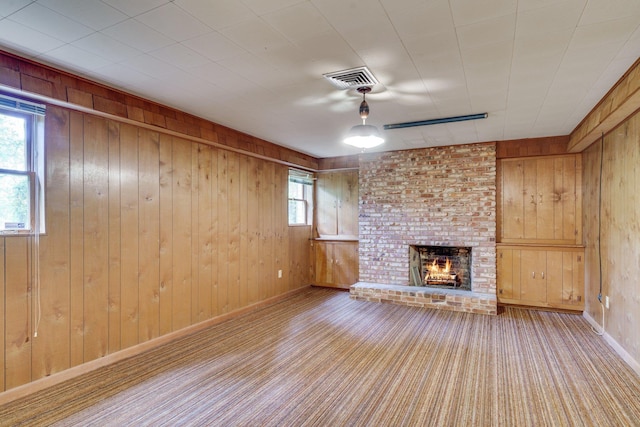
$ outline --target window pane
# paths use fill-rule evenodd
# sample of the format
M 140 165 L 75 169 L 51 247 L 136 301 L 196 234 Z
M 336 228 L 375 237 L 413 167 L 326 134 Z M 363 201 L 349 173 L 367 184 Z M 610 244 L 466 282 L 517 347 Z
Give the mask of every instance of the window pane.
M 24 118 L 0 114 L 0 169 L 7 169 L 23 171 L 27 171 L 27 153 L 26 130 L 26 121 Z
M 289 224 L 306 224 L 306 215 L 305 202 L 300 200 L 289 200 Z
M 291 182 L 290 180 L 289 185 L 289 198 L 293 198 L 302 199 L 303 197 L 303 184 L 299 183 Z
M 30 229 L 30 212 L 29 177 L 25 175 L 0 174 L 0 230 L 13 229 Z

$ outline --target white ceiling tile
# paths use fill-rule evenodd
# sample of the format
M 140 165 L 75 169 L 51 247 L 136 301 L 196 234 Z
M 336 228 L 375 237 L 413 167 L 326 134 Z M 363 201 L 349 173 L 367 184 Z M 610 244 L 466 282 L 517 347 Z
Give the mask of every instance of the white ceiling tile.
M 363 65 L 361 60 L 356 53 L 345 41 L 342 37 L 334 31 L 330 31 L 325 33 L 310 37 L 295 43 L 298 48 L 306 53 L 313 62 L 309 66 L 312 70 L 311 72 L 316 74 L 320 77 L 325 73 L 333 72 Z
M 9 16 L 17 11 L 30 4 L 34 0 L 3 0 L 0 4 L 0 17 L 4 17 Z
M 249 53 L 218 61 L 219 64 L 233 72 L 263 87 L 270 87 L 279 79 L 280 71 L 257 56 Z
M 510 42 L 514 40 L 515 36 L 516 13 L 489 19 L 476 23 L 457 27 L 456 30 L 461 50 L 470 49 L 485 45 L 493 45 L 499 43 Z
M 537 9 L 551 7 L 556 6 L 561 3 L 566 4 L 572 4 L 584 8 L 588 0 L 527 0 L 525 1 L 519 1 L 518 6 L 518 12 L 524 12 Z
M 167 75 L 176 73 L 178 70 L 176 67 L 158 59 L 148 54 L 143 54 L 136 57 L 130 58 L 122 62 L 127 66 L 143 74 L 157 78 L 161 78 Z
M 217 0 L 213 2 L 209 0 L 175 0 L 174 4 L 178 6 L 215 30 L 220 30 L 254 17 L 253 12 L 238 0 Z
M 240 0 L 257 15 L 263 15 L 272 12 L 280 10 L 298 4 L 305 3 L 307 0 Z
M 133 17 L 158 7 L 165 4 L 170 3 L 170 0 L 102 0 L 101 1 L 117 9 L 126 14 L 130 17 Z
M 407 51 L 414 56 L 426 57 L 433 56 L 435 57 L 444 55 L 451 52 L 457 52 L 459 49 L 459 45 L 457 35 L 454 28 L 452 26 L 450 29 L 444 32 L 431 34 L 423 37 L 413 38 L 410 40 L 403 40 L 403 43 Z
M 86 37 L 85 37 L 74 42 L 73 45 L 89 52 L 107 59 L 113 62 L 117 62 L 125 60 L 132 57 L 140 55 L 142 52 L 115 39 L 103 33 L 95 32 Z
M 167 37 L 179 42 L 185 40 L 193 38 L 202 34 L 210 32 L 210 28 L 192 16 L 173 4 L 169 3 L 145 13 L 137 16 L 135 19 L 160 32 Z
M 518 0 L 477 0 L 469 2 L 468 0 L 451 0 L 450 2 L 456 27 L 471 24 L 498 17 L 515 13 L 518 5 Z
M 140 72 L 122 63 L 113 63 L 94 70 L 97 77 L 105 81 L 110 81 L 127 88 L 134 88 L 145 82 L 155 80 L 148 75 Z M 142 94 L 141 90 L 136 90 L 135 93 Z
M 159 49 L 174 43 L 174 41 L 140 22 L 133 19 L 129 19 L 106 29 L 101 32 L 125 44 L 133 47 L 143 52 L 147 52 Z
M 149 52 L 150 55 L 165 62 L 173 65 L 178 68 L 185 70 L 191 68 L 204 65 L 210 62 L 207 58 L 187 47 L 179 43 L 178 43 L 161 48 L 155 51 Z
M 30 54 L 40 54 L 59 47 L 65 44 L 63 41 L 25 26 L 13 21 L 9 17 L 0 21 L 0 38 L 3 46 L 10 47 L 23 51 Z
M 517 18 L 517 28 L 516 37 L 540 37 L 546 34 L 559 32 L 567 30 L 574 30 L 579 22 L 584 6 L 583 1 L 577 2 L 571 1 L 553 2 L 545 7 L 521 11 L 519 10 Z
M 571 43 L 571 48 L 591 48 L 597 46 L 614 43 L 619 43 L 621 47 L 634 33 L 640 24 L 640 15 L 636 15 L 615 20 L 586 25 L 582 25 L 577 28 Z
M 93 32 L 90 28 L 68 18 L 37 3 L 31 3 L 30 5 L 11 15 L 11 20 L 33 29 L 69 43 Z
M 406 2 L 398 2 L 394 0 L 393 6 L 385 4 L 389 16 L 394 27 L 401 38 L 406 41 L 427 38 L 431 35 L 450 32 L 454 27 L 450 6 L 448 0 L 421 1 L 416 4 L 406 6 Z
M 200 66 L 194 67 L 188 70 L 189 74 L 196 76 L 206 81 L 215 85 L 232 91 L 236 91 L 248 87 L 258 87 L 256 85 L 240 75 L 225 67 L 216 63 L 209 63 Z
M 330 25 L 314 6 L 307 2 L 304 2 L 272 13 L 266 14 L 262 18 L 277 31 L 286 37 L 289 41 L 303 40 L 311 36 L 323 33 L 332 29 Z
M 46 7 L 56 11 L 75 21 L 79 22 L 95 30 L 100 30 L 117 23 L 126 20 L 128 16 L 99 0 L 39 0 L 38 3 Z
M 42 56 L 48 61 L 60 65 L 65 66 L 74 65 L 83 69 L 84 70 L 94 70 L 103 67 L 110 63 L 110 62 L 102 57 L 81 49 L 69 44 L 67 44 L 46 53 Z
M 586 25 L 594 23 L 619 19 L 636 15 L 636 16 L 640 15 L 640 2 L 636 0 L 609 0 L 605 1 L 588 1 L 580 20 L 580 25 Z
M 213 61 L 217 61 L 246 53 L 246 50 L 233 42 L 223 35 L 217 32 L 212 32 L 184 41 L 182 44 L 188 47 L 203 56 Z
M 242 22 L 227 28 L 221 31 L 227 38 L 251 52 L 258 53 L 274 48 L 286 45 L 290 42 L 277 32 L 261 19 L 256 17 Z
M 500 72 L 509 70 L 512 61 L 513 47 L 513 41 L 507 41 L 493 44 L 477 46 L 473 48 L 462 50 L 462 59 L 465 69 L 476 69 L 483 70 L 487 68 L 494 67 Z

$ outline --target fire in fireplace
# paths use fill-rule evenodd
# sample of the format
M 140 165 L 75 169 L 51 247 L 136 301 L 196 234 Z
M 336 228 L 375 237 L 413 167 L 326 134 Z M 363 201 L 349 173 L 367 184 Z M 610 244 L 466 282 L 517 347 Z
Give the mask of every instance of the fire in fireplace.
M 471 290 L 471 247 L 465 247 L 429 246 L 411 245 L 409 253 L 410 259 L 410 281 L 413 286 L 430 286 L 452 288 L 467 290 Z

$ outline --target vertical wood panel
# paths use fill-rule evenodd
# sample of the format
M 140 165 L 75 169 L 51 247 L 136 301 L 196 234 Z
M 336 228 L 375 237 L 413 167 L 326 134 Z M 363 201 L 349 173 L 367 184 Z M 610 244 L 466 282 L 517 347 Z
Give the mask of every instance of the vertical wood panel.
M 248 233 L 249 204 L 248 201 L 248 177 L 249 161 L 247 156 L 241 156 L 239 166 L 239 202 L 241 206 L 239 217 L 239 235 L 239 252 L 242 262 L 242 267 L 240 268 L 239 283 L 239 305 L 242 307 L 248 305 L 249 301 L 249 273 L 248 271 L 250 267 L 248 261 L 250 260 L 248 242 L 249 238 Z
M 289 274 L 287 266 L 288 262 L 288 245 L 286 239 L 288 220 L 287 206 L 288 196 L 288 168 L 279 165 L 275 165 L 274 184 L 274 221 L 275 245 L 276 255 L 273 274 L 275 278 L 275 294 L 280 294 L 286 292 L 288 288 L 288 280 Z M 281 272 L 279 278 L 277 272 Z
M 524 208 L 525 198 L 523 193 L 524 183 L 524 178 L 523 165 L 522 161 L 505 161 L 501 163 L 502 177 L 503 181 L 510 185 L 502 185 L 503 192 L 501 193 L 502 201 L 502 236 L 507 236 L 515 238 L 524 238 Z
M 121 246 L 122 254 L 121 283 L 121 347 L 126 348 L 139 343 L 139 256 L 140 252 L 139 237 L 139 152 L 138 129 L 130 125 L 121 125 L 120 159 L 121 169 Z
M 69 170 L 69 112 L 60 108 L 48 108 L 47 112 L 45 133 L 49 136 L 45 145 L 47 165 L 45 182 L 47 233 L 39 237 L 39 262 L 41 274 L 40 298 L 42 318 L 38 330 L 38 337 L 34 338 L 33 351 L 33 378 L 41 378 L 69 368 L 69 332 L 70 328 L 69 303 L 70 294 L 69 281 Z
M 199 301 L 199 285 L 200 263 L 199 236 L 200 234 L 199 225 L 199 151 L 198 144 L 190 144 L 191 148 L 191 234 L 191 247 L 190 251 L 191 257 L 191 281 L 190 283 L 191 307 L 190 311 L 191 315 L 191 323 L 195 323 L 198 321 Z
M 188 142 L 174 137 L 173 144 L 173 253 L 173 304 L 172 308 L 173 330 L 177 330 L 188 326 L 191 321 L 192 286 L 191 267 L 191 241 L 192 237 L 191 220 L 191 201 L 192 193 L 191 173 L 192 169 L 191 146 Z
M 144 342 L 160 335 L 159 284 L 159 243 L 160 237 L 159 198 L 159 182 L 160 178 L 159 165 L 159 133 L 141 130 L 139 136 L 139 217 L 138 221 L 140 250 L 139 261 L 139 341 Z
M 218 150 L 217 173 L 218 195 L 217 200 L 217 227 L 218 253 L 217 271 L 218 281 L 218 293 L 217 298 L 218 304 L 217 311 L 218 315 L 229 312 L 229 269 L 228 265 L 229 249 L 229 211 L 228 152 L 222 150 Z
M 83 147 L 84 123 L 83 114 L 71 111 L 70 116 L 70 215 L 69 223 L 70 231 L 70 321 L 71 325 L 70 336 L 70 362 L 72 367 L 84 362 L 84 292 L 84 274 L 83 270 L 84 264 L 83 256 L 84 252 L 83 244 L 84 226 L 83 170 L 84 160 Z
M 30 382 L 32 378 L 31 363 L 31 318 L 30 261 L 30 245 L 27 237 L 11 237 L 5 239 L 5 248 L 6 254 L 5 263 L 5 372 L 7 389 Z
M 554 211 L 557 207 L 559 201 L 554 193 L 553 180 L 554 182 L 554 162 L 541 160 L 537 160 L 536 164 L 537 173 L 536 180 L 537 196 L 536 239 L 554 239 Z
M 240 204 L 240 193 L 239 176 L 240 161 L 238 153 L 229 152 L 227 160 L 227 173 L 228 183 L 227 187 L 228 197 L 228 213 L 229 217 L 228 228 L 229 232 L 228 245 L 228 303 L 230 312 L 240 307 L 240 271 L 241 267 L 240 262 L 240 215 L 242 208 Z
M 83 172 L 84 190 L 84 322 L 85 337 L 88 333 L 92 338 L 84 340 L 84 360 L 92 360 L 106 355 L 108 348 L 108 263 L 109 259 L 108 234 L 108 132 L 106 120 L 85 115 L 84 128 L 84 168 Z
M 247 200 L 248 224 L 248 249 L 246 256 L 247 268 L 249 269 L 248 282 L 248 290 L 249 304 L 255 303 L 261 298 L 260 289 L 260 276 L 261 248 L 259 243 L 260 237 L 260 209 L 258 195 L 260 191 L 260 174 L 259 170 L 262 164 L 251 156 L 248 161 Z
M 159 276 L 160 283 L 159 296 L 160 335 L 164 335 L 172 331 L 173 274 L 173 177 L 172 153 L 173 151 L 172 140 L 170 136 L 161 134 L 159 144 L 159 199 L 160 231 Z
M 199 264 L 198 287 L 198 322 L 212 317 L 211 301 L 212 283 L 213 272 L 212 267 L 212 185 L 211 173 L 212 163 L 212 151 L 210 147 L 204 145 L 200 145 L 198 151 L 198 156 L 199 190 L 198 194 L 199 202 L 198 219 L 199 223 L 198 227 L 199 231 L 198 235 Z
M 120 125 L 112 120 L 109 124 L 109 204 L 108 212 L 109 216 L 109 322 L 108 330 L 109 336 L 109 345 L 108 352 L 113 353 L 121 349 L 121 289 L 122 267 L 121 230 L 121 203 L 120 192 L 121 188 L 120 173 Z
M 260 216 L 263 221 L 261 241 L 264 249 L 264 267 L 262 272 L 261 279 L 266 282 L 265 297 L 269 298 L 275 295 L 275 283 L 276 279 L 275 268 L 275 256 L 277 249 L 275 244 L 276 240 L 275 231 L 275 184 L 275 164 L 267 163 L 264 168 L 263 187 L 264 191 L 261 200 L 263 204 L 261 210 L 264 214 Z
M 217 149 L 212 149 L 211 158 L 211 168 L 210 172 L 211 182 L 211 236 L 212 240 L 211 261 L 212 274 L 211 295 L 211 311 L 213 316 L 219 314 L 218 296 L 220 284 L 220 278 L 218 273 L 219 259 L 219 253 L 220 247 L 227 243 L 218 240 L 219 220 L 219 205 L 218 188 L 219 184 L 218 173 L 218 162 L 219 154 Z
M 536 174 L 537 176 L 536 160 L 527 160 L 523 162 L 523 213 L 523 224 L 524 238 L 529 239 L 533 239 L 537 238 L 537 208 L 538 200 Z

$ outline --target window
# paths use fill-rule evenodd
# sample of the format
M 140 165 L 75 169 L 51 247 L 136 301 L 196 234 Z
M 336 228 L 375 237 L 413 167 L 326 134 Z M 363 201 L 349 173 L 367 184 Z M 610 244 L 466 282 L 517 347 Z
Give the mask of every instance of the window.
M 306 172 L 290 169 L 289 173 L 288 194 L 288 219 L 289 225 L 310 225 L 312 222 L 312 205 L 313 183 L 313 178 L 311 174 Z
M 44 230 L 44 223 L 42 219 L 43 204 L 42 183 L 44 166 L 43 151 L 44 106 L 0 95 L 0 234 L 18 234 Z

